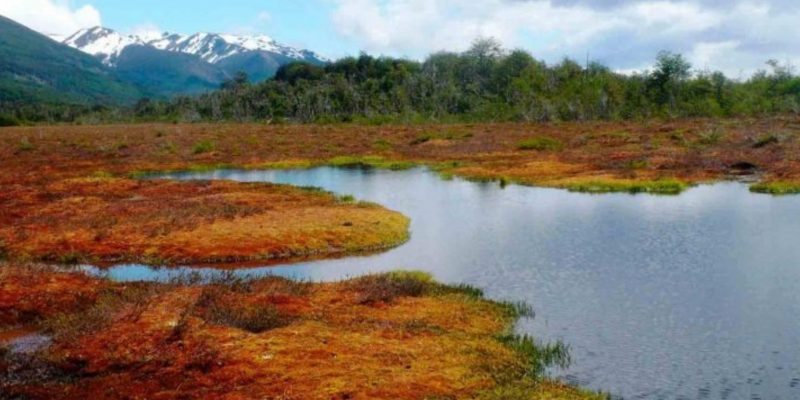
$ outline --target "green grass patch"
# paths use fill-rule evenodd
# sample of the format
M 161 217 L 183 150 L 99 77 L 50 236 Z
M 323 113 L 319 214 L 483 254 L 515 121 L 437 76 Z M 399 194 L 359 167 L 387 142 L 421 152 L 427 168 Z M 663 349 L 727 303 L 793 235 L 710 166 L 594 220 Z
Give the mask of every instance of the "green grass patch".
M 500 342 L 513 350 L 523 359 L 526 366 L 525 375 L 530 378 L 538 379 L 544 376 L 547 369 L 552 367 L 567 368 L 571 363 L 571 358 L 568 346 L 559 341 L 551 344 L 546 344 L 538 343 L 531 337 L 527 335 L 504 335 L 499 337 Z
M 438 131 L 424 132 L 418 135 L 410 144 L 415 145 L 423 144 L 432 140 L 446 140 L 450 141 L 455 140 L 462 140 L 467 139 L 473 137 L 473 134 L 470 132 L 455 130 L 446 130 L 444 131 Z
M 626 169 L 633 170 L 638 170 L 647 168 L 649 165 L 649 161 L 646 159 L 634 159 L 636 160 L 631 160 L 626 162 L 625 165 L 624 165 Z
M 597 180 L 582 182 L 570 183 L 560 186 L 572 192 L 593 193 L 612 193 L 616 192 L 633 193 L 643 193 L 672 195 L 679 194 L 690 187 L 688 183 L 673 179 L 666 179 L 651 181 Z
M 551 151 L 560 151 L 564 149 L 564 144 L 560 141 L 556 139 L 548 137 L 536 137 L 523 140 L 518 143 L 517 148 L 521 150 Z
M 773 144 L 777 144 L 781 142 L 783 135 L 773 132 L 771 133 L 761 134 L 753 145 L 754 148 L 762 148 Z
M 340 156 L 328 160 L 325 165 L 336 167 L 362 167 L 383 169 L 396 170 L 406 170 L 417 166 L 417 163 L 409 161 L 403 161 L 391 160 L 378 156 Z
M 774 181 L 772 182 L 763 182 L 755 184 L 750 187 L 750 192 L 776 195 L 785 195 L 800 194 L 800 182 Z
M 316 167 L 321 164 L 307 160 L 285 160 L 283 161 L 276 161 L 260 163 L 247 166 L 247 169 L 275 169 L 279 170 L 298 169 L 308 169 Z
M 213 141 L 209 140 L 203 140 L 198 142 L 194 145 L 192 150 L 193 154 L 201 154 L 210 152 L 215 150 L 216 145 Z
M 391 143 L 384 139 L 379 139 L 373 142 L 373 149 L 380 151 L 388 151 L 392 149 L 392 145 Z
M 34 146 L 27 138 L 23 138 L 19 143 L 17 147 L 17 149 L 21 152 L 26 152 L 34 150 Z
M 702 145 L 712 145 L 717 144 L 725 137 L 725 133 L 720 127 L 716 127 L 700 132 L 698 139 L 698 143 Z

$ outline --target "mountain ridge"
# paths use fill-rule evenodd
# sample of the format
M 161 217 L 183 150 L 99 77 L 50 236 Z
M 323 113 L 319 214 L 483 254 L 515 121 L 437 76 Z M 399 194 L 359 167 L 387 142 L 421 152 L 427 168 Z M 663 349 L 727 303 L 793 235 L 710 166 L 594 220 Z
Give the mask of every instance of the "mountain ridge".
M 247 53 L 263 53 L 268 56 L 279 57 L 295 61 L 302 61 L 318 64 L 328 63 L 328 59 L 310 50 L 297 48 L 279 43 L 266 35 L 239 35 L 201 32 L 188 35 L 165 32 L 153 37 L 143 37 L 139 35 L 126 35 L 105 27 L 97 26 L 90 28 L 82 29 L 67 37 L 62 43 L 99 58 L 107 65 L 113 67 L 125 48 L 135 45 L 152 47 L 161 50 L 194 55 L 211 64 L 217 64 L 228 58 Z
M 140 97 L 141 93 L 133 85 L 118 79 L 113 70 L 105 66 L 95 58 L 56 42 L 48 37 L 10 19 L 0 15 L 0 103 L 59 103 L 82 104 L 108 104 L 131 103 Z

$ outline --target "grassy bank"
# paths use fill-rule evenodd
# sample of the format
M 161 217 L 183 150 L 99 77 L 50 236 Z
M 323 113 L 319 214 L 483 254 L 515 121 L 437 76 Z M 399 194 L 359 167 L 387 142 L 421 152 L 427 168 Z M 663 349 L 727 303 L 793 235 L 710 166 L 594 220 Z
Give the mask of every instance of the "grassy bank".
M 40 267 L 2 265 L 0 273 L 0 328 L 25 324 L 53 338 L 50 346 L 32 354 L 15 354 L 0 349 L 0 389 L 13 397 L 69 399 L 131 397 L 149 398 L 208 397 L 309 399 L 350 398 L 416 399 L 437 398 L 530 399 L 598 399 L 602 397 L 544 379 L 544 367 L 568 363 L 568 354 L 562 344 L 544 345 L 509 332 L 515 320 L 525 314 L 527 308 L 485 300 L 477 288 L 441 285 L 424 273 L 402 272 L 366 276 L 341 282 L 318 284 L 271 277 L 247 281 L 228 276 L 204 283 L 190 276 L 167 283 L 119 284 L 74 273 L 57 272 Z M 20 302 L 25 302 L 27 313 L 17 313 Z M 80 281 L 81 294 L 72 292 Z

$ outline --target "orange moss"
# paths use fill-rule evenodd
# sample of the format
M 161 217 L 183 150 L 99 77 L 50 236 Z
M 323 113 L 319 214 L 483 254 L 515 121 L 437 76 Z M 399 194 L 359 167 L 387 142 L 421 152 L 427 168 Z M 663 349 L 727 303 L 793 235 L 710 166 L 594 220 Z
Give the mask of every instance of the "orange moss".
M 23 269 L 0 266 L 0 327 L 27 324 L 62 313 L 75 311 L 90 305 L 95 301 L 97 293 L 100 289 L 109 286 L 108 282 L 97 280 L 82 274 L 61 274 L 51 273 L 48 269 L 31 267 Z
M 550 382 L 535 383 L 524 379 L 526 360 L 495 337 L 505 331 L 514 318 L 506 307 L 454 289 L 448 290 L 426 279 L 418 281 L 426 291 L 399 293 L 385 301 L 364 305 L 361 292 L 381 279 L 355 285 L 352 281 L 320 284 L 298 283 L 278 278 L 267 278 L 251 282 L 215 283 L 204 286 L 149 284 L 153 289 L 131 298 L 122 284 L 99 283 L 94 286 L 110 286 L 129 302 L 110 308 L 95 304 L 107 312 L 106 323 L 75 335 L 64 335 L 59 329 L 70 329 L 75 323 L 54 329 L 55 343 L 31 365 L 45 365 L 51 376 L 35 375 L 26 381 L 0 384 L 0 390 L 32 399 L 145 398 L 421 399 L 435 397 L 470 398 L 489 394 L 494 387 L 522 385 L 530 395 L 552 393 L 551 399 L 596 398 Z M 255 333 L 208 318 L 208 307 L 223 306 L 232 314 L 256 307 L 270 306 L 287 319 L 273 328 Z M 39 271 L 39 275 L 62 281 L 90 278 Z M 84 314 L 97 315 L 89 309 L 69 316 L 74 323 Z M 34 283 L 31 290 L 36 291 L 41 283 Z
M 106 262 L 133 261 L 177 263 L 239 261 L 316 254 L 322 255 L 379 249 L 399 244 L 406 239 L 408 221 L 404 216 L 377 206 L 341 203 L 331 194 L 307 191 L 279 185 L 220 182 L 178 182 L 155 180 L 144 181 L 109 177 L 83 177 L 59 180 L 25 187 L 19 191 L 11 190 L 0 196 L 12 213 L 0 214 L 0 239 L 8 256 L 19 259 L 27 258 L 58 261 L 78 261 L 85 260 Z

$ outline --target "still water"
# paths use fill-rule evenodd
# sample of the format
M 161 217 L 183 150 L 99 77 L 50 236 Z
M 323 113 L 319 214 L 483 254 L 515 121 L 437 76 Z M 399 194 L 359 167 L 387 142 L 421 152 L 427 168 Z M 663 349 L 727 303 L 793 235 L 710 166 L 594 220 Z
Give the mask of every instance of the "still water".
M 428 271 L 441 281 L 477 285 L 491 298 L 528 302 L 536 308 L 536 318 L 520 321 L 518 331 L 532 333 L 544 341 L 562 340 L 571 347 L 574 363 L 568 370 L 552 372 L 563 380 L 631 399 L 800 399 L 800 197 L 773 197 L 749 193 L 747 185 L 732 183 L 698 186 L 679 196 L 628 195 L 624 194 L 587 195 L 558 190 L 452 180 L 447 182 L 422 168 L 399 172 L 376 170 L 321 168 L 297 171 L 223 171 L 166 175 L 178 179 L 220 179 L 275 182 L 318 187 L 381 204 L 411 217 L 412 238 L 406 245 L 377 255 L 250 269 L 245 274 L 268 273 L 317 280 L 333 280 L 365 273 L 403 268 Z M 108 272 L 113 279 L 128 280 L 162 278 L 176 271 L 131 265 L 115 267 Z

